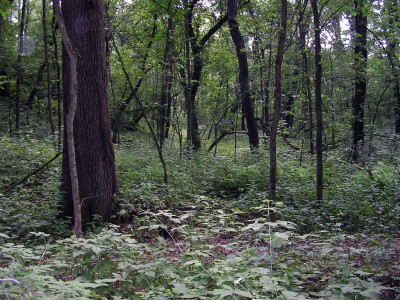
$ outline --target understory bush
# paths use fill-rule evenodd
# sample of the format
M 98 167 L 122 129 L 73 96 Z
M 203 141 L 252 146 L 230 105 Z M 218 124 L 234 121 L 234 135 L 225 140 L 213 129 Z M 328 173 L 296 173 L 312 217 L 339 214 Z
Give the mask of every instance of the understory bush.
M 372 157 L 359 165 L 346 163 L 338 152 L 330 152 L 324 164 L 324 200 L 320 206 L 315 205 L 315 158 L 304 156 L 300 160 L 297 152 L 283 151 L 279 152 L 277 201 L 271 202 L 268 198 L 268 149 L 263 147 L 253 153 L 243 149 L 233 152 L 221 146 L 216 154 L 180 152 L 175 147 L 165 147 L 164 153 L 169 175 L 168 186 L 163 183 L 163 173 L 155 148 L 139 135 L 134 144 L 116 145 L 116 160 L 120 192 L 115 197 L 113 220 L 117 225 L 108 225 L 100 229 L 95 223 L 83 238 L 69 237 L 72 233 L 66 221 L 58 219 L 61 196 L 59 192 L 60 158 L 26 181 L 0 196 L 0 268 L 1 292 L 5 299 L 258 299 L 396 299 L 399 292 L 398 276 L 399 272 L 397 231 L 400 225 L 399 212 L 399 166 L 380 157 Z M 2 159 L 2 191 L 54 156 L 55 152 L 52 143 L 3 138 L 0 146 L 6 154 Z M 273 222 L 270 217 L 272 210 L 278 219 Z M 13 167 L 18 159 L 22 162 Z

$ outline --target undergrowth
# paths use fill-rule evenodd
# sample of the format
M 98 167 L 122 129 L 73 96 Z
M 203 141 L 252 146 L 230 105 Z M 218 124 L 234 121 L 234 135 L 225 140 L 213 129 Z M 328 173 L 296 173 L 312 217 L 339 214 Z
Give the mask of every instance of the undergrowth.
M 396 299 L 399 294 L 399 240 L 396 236 L 400 224 L 399 199 L 399 168 L 396 162 L 381 156 L 368 157 L 359 165 L 347 163 L 338 149 L 325 158 L 325 196 L 321 207 L 315 207 L 315 168 L 313 158 L 287 150 L 278 153 L 278 201 L 272 204 L 268 199 L 268 149 L 261 148 L 256 154 L 242 148 L 234 151 L 222 142 L 216 154 L 178 152 L 176 148 L 167 146 L 164 150 L 169 176 L 169 185 L 162 184 L 163 175 L 156 151 L 145 136 L 135 135 L 134 141 L 116 146 L 117 168 L 120 192 L 115 198 L 114 225 L 99 228 L 94 225 L 84 238 L 67 237 L 73 233 L 58 219 L 60 159 L 10 192 L 0 196 L 0 277 L 4 299 L 233 299 Z M 1 175 L 0 192 L 55 155 L 52 142 L 39 142 L 28 137 L 17 140 L 1 137 Z M 271 222 L 268 216 L 273 209 L 279 221 Z

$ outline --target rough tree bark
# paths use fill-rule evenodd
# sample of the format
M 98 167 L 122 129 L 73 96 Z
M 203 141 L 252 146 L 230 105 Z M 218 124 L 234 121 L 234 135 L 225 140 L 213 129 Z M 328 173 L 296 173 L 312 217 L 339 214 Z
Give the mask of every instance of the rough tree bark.
M 62 11 L 67 31 L 71 42 L 80 56 L 77 65 L 77 106 L 74 124 L 74 139 L 76 155 L 76 165 L 82 209 L 82 219 L 84 223 L 93 220 L 94 215 L 100 216 L 104 222 L 108 222 L 111 216 L 112 198 L 117 189 L 114 153 L 111 137 L 111 129 L 108 110 L 107 87 L 108 87 L 105 54 L 104 15 L 104 8 L 101 0 L 86 1 L 74 0 L 63 0 Z M 71 176 L 69 146 L 66 129 L 64 132 L 63 162 L 62 169 L 63 189 L 65 194 L 64 201 L 64 215 L 69 216 L 74 216 L 72 196 Z M 63 50 L 63 76 L 64 98 L 64 110 L 68 116 L 69 105 L 73 98 L 70 92 L 71 88 L 71 76 L 70 67 L 72 62 L 64 45 Z
M 236 0 L 228 0 L 228 21 L 230 32 L 231 37 L 234 44 L 238 61 L 239 67 L 239 74 L 240 96 L 242 104 L 243 113 L 246 121 L 249 140 L 250 148 L 253 149 L 257 148 L 259 145 L 258 129 L 254 115 L 254 111 L 252 101 L 250 95 L 248 68 L 247 53 L 244 40 L 239 28 L 239 25 L 236 19 L 237 9 L 237 4 Z
M 276 200 L 276 180 L 277 182 L 276 173 L 277 169 L 276 146 L 276 142 L 278 126 L 280 118 L 281 109 L 282 87 L 282 64 L 284 55 L 286 35 L 287 21 L 287 0 L 282 0 L 280 13 L 281 17 L 279 34 L 278 43 L 277 53 L 275 61 L 275 85 L 274 98 L 275 100 L 274 105 L 273 118 L 271 126 L 270 143 L 269 155 L 270 157 L 270 165 L 269 188 L 269 200 Z

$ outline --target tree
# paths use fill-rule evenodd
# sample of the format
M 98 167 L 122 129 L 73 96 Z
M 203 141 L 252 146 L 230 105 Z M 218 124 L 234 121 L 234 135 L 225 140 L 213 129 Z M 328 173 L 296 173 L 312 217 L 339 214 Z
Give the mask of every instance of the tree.
M 196 97 L 199 87 L 204 65 L 204 61 L 203 57 L 205 46 L 212 37 L 223 25 L 227 20 L 227 15 L 224 15 L 216 20 L 216 21 L 206 33 L 201 38 L 196 32 L 200 31 L 193 28 L 193 11 L 198 0 L 186 0 L 185 3 L 186 12 L 185 17 L 186 54 L 186 69 L 181 67 L 180 71 L 182 79 L 181 83 L 185 91 L 185 98 L 188 117 L 187 126 L 188 141 L 194 149 L 199 149 L 201 146 L 198 117 L 196 105 Z M 191 51 L 189 54 L 189 43 Z
M 23 0 L 22 3 L 21 13 L 21 17 L 19 29 L 19 44 L 18 48 L 17 71 L 16 88 L 15 113 L 15 130 L 19 132 L 20 126 L 20 120 L 21 98 L 21 89 L 23 77 L 23 72 L 22 57 L 24 53 L 23 47 L 25 34 L 25 24 L 26 4 L 26 0 Z
M 48 112 L 48 116 L 51 129 L 51 133 L 54 135 L 55 131 L 55 127 L 53 119 L 52 108 L 52 103 L 51 98 L 52 100 L 51 89 L 51 79 L 50 68 L 49 55 L 48 42 L 47 19 L 47 0 L 42 0 L 42 18 L 43 38 L 45 62 L 47 78 L 47 96 Z
M 354 40 L 355 44 L 354 51 L 354 70 L 355 74 L 354 83 L 354 95 L 352 101 L 353 125 L 352 124 L 353 132 L 352 157 L 352 162 L 357 162 L 359 154 L 359 149 L 360 145 L 364 140 L 364 107 L 366 95 L 367 84 L 366 80 L 367 64 L 367 17 L 365 12 L 366 0 L 354 0 L 354 7 L 356 12 L 355 19 L 355 35 Z
M 237 5 L 236 0 L 228 0 L 228 22 L 230 30 L 231 37 L 234 44 L 237 56 L 239 67 L 239 76 L 240 96 L 242 104 L 243 113 L 246 120 L 248 132 L 250 148 L 253 149 L 258 147 L 259 141 L 257 125 L 255 120 L 253 106 L 250 94 L 248 70 L 247 54 L 244 40 L 240 31 L 238 23 L 236 19 L 237 9 Z
M 305 0 L 303 5 L 298 6 L 302 8 L 299 12 L 299 21 L 298 19 L 299 27 L 299 49 L 301 53 L 302 59 L 302 64 L 303 74 L 302 79 L 304 83 L 305 81 L 306 87 L 306 93 L 308 105 L 308 122 L 309 130 L 308 128 L 310 151 L 311 155 L 315 154 L 314 153 L 313 131 L 313 127 L 312 100 L 311 85 L 309 73 L 309 64 L 307 55 L 306 42 L 306 37 L 309 26 L 307 22 L 304 18 L 305 12 L 308 5 L 308 0 Z
M 170 121 L 171 113 L 172 98 L 171 91 L 172 87 L 173 67 L 172 55 L 173 49 L 173 37 L 171 36 L 173 31 L 173 21 L 170 10 L 167 20 L 167 27 L 165 47 L 163 59 L 163 69 L 161 91 L 159 113 L 159 126 L 160 146 L 162 147 L 166 138 L 168 138 L 169 132 Z M 171 1 L 168 6 L 169 9 L 171 5 Z
M 391 68 L 393 75 L 392 82 L 393 80 L 393 95 L 396 102 L 395 105 L 395 130 L 396 134 L 400 135 L 400 93 L 399 70 L 399 65 L 398 58 L 396 54 L 396 48 L 398 48 L 398 35 L 393 33 L 397 31 L 396 30 L 396 26 L 400 30 L 400 18 L 399 5 L 397 0 L 386 0 L 385 5 L 388 12 L 389 18 L 387 32 L 386 43 L 388 46 L 388 58 Z
M 102 0 L 87 1 L 69 0 L 63 0 L 62 12 L 69 38 L 78 55 L 77 66 L 77 74 L 71 74 L 69 66 L 72 62 L 64 44 L 63 51 L 63 76 L 64 98 L 64 112 L 68 115 L 69 105 L 74 96 L 70 91 L 74 89 L 70 82 L 71 76 L 77 76 L 77 104 L 74 122 L 73 140 L 75 144 L 77 177 L 79 182 L 79 194 L 81 201 L 83 223 L 92 220 L 94 215 L 99 215 L 105 223 L 110 220 L 113 196 L 117 190 L 116 173 L 114 159 L 114 152 L 111 139 L 111 130 L 108 109 L 107 86 L 107 73 L 105 56 L 104 13 Z M 67 132 L 64 128 L 64 139 L 62 173 L 64 197 L 64 216 L 74 216 L 73 209 L 70 161 L 68 147 Z
M 273 118 L 271 126 L 270 143 L 270 148 L 269 152 L 270 160 L 269 191 L 269 200 L 276 200 L 276 177 L 277 167 L 276 146 L 276 142 L 277 134 L 281 111 L 282 87 L 282 66 L 285 48 L 286 33 L 287 25 L 287 7 L 288 5 L 287 0 L 282 0 L 281 5 L 280 16 L 281 14 L 280 26 L 278 42 L 276 59 L 275 60 L 275 85 L 274 98 L 275 100 L 274 105 Z
M 320 16 L 320 12 L 318 8 L 317 0 L 311 0 L 311 4 L 313 13 L 314 25 L 314 33 L 315 55 L 315 97 L 316 119 L 316 145 L 317 167 L 316 176 L 317 174 L 317 200 L 318 202 L 322 201 L 323 195 L 323 168 L 322 145 L 323 132 L 322 111 L 322 71 L 321 48 L 321 35 Z
M 113 142 L 115 143 L 119 142 L 119 133 L 121 124 L 121 120 L 126 108 L 127 108 L 131 101 L 136 98 L 139 90 L 143 82 L 143 77 L 139 76 L 135 84 L 134 88 L 128 96 L 124 100 L 120 102 L 119 107 L 115 114 L 114 119 L 112 123 L 113 135 Z M 150 39 L 147 43 L 145 53 L 142 59 L 140 66 L 141 75 L 145 75 L 150 69 L 147 65 L 147 63 L 149 56 L 150 50 L 153 44 L 153 40 L 156 34 L 157 30 L 157 15 L 153 15 L 153 25 L 151 30 Z M 113 33 L 111 38 L 112 44 L 116 52 L 118 52 L 117 46 Z
M 9 14 L 12 7 L 12 1 L 2 1 L 2 6 L 0 6 L 0 78 L 7 78 L 7 72 L 9 61 L 5 58 L 7 58 L 8 51 L 6 51 L 12 47 L 7 47 L 6 40 L 6 34 L 8 34 L 11 22 L 10 23 L 10 18 L 6 18 Z M 9 82 L 5 82 L 2 80 L 0 80 L 0 97 L 10 97 L 10 93 Z M 11 135 L 11 129 L 10 132 Z

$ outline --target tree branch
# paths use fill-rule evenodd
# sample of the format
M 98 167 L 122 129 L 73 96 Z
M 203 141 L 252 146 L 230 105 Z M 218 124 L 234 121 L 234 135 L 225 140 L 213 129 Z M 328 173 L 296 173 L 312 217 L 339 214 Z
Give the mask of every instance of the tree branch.
M 218 138 L 214 140 L 214 141 L 210 146 L 207 151 L 208 152 L 210 152 L 214 147 L 218 145 L 218 144 L 225 136 L 235 134 L 248 134 L 248 132 L 246 131 L 224 131 Z
M 38 173 L 48 166 L 51 163 L 59 157 L 62 153 L 63 152 L 58 152 L 52 159 L 48 161 L 44 164 L 30 173 L 20 180 L 19 181 L 12 184 L 5 190 L 1 193 L 7 193 L 19 185 L 23 183 L 29 179 L 32 176 Z

